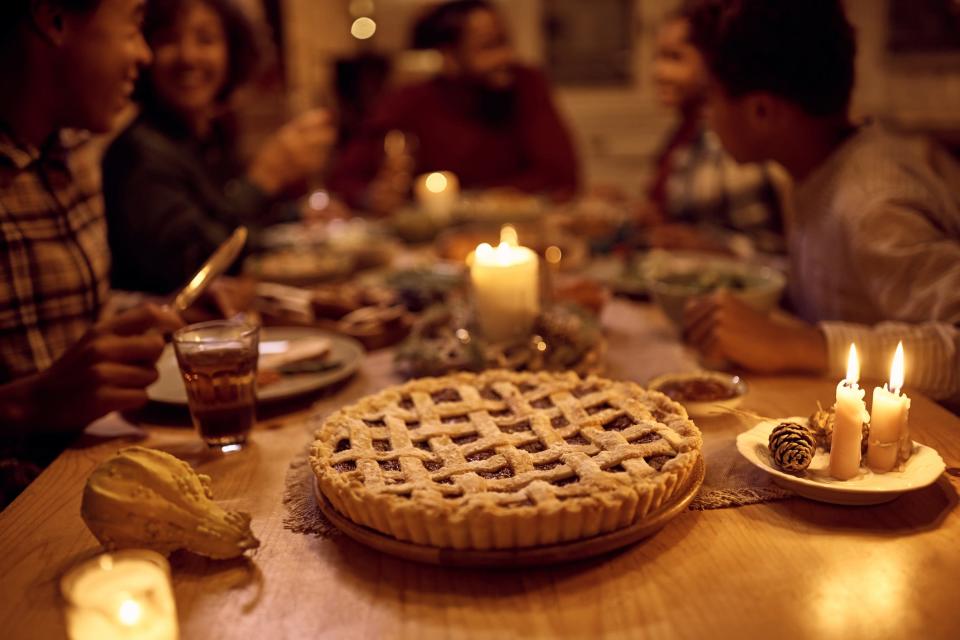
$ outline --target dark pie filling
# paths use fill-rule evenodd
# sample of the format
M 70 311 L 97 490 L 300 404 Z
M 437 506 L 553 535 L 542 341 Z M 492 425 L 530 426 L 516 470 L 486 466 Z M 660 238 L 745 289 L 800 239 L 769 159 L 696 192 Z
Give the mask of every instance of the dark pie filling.
M 374 427 L 381 427 L 386 425 L 384 419 L 381 418 L 377 419 L 363 419 L 363 421 L 366 425 Z
M 615 408 L 607 402 L 604 402 L 599 404 L 591 406 L 585 409 L 588 415 L 594 415 L 601 412 Z
M 458 391 L 453 388 L 445 388 L 438 391 L 431 393 L 431 397 L 435 403 L 460 402 L 462 398 Z
M 552 400 L 549 396 L 545 396 L 531 402 L 531 407 L 541 409 L 551 408 L 555 406 Z
M 591 442 L 578 432 L 576 435 L 565 438 L 566 442 L 571 445 L 587 445 Z
M 494 451 L 488 450 L 483 450 L 471 454 L 466 456 L 466 460 L 472 462 L 485 460 L 495 455 Z
M 409 410 L 410 409 L 414 409 L 415 405 L 410 395 L 402 395 L 398 403 L 401 408 Z
M 481 471 L 476 473 L 486 479 L 501 479 L 513 477 L 514 473 L 511 467 L 507 466 L 495 471 Z
M 414 445 L 418 448 L 425 451 L 432 451 L 430 446 L 429 441 L 424 440 L 424 441 L 415 442 Z
M 579 480 L 578 476 L 574 475 L 567 478 L 556 479 L 551 481 L 551 484 L 558 486 L 564 486 L 575 483 Z
M 531 424 L 530 420 L 523 420 L 523 421 L 508 425 L 500 425 L 499 427 L 502 432 L 507 433 L 514 433 L 531 430 Z
M 639 444 L 643 444 L 656 441 L 662 439 L 662 438 L 658 433 L 651 431 L 634 440 L 630 441 L 632 443 Z
M 518 390 L 522 393 L 525 393 L 536 389 L 536 386 L 529 383 L 522 382 L 517 385 Z
M 579 386 L 571 392 L 574 397 L 580 398 L 594 392 L 598 389 L 596 386 Z
M 388 460 L 384 461 L 378 461 L 379 464 L 382 470 L 389 471 L 400 471 L 401 467 L 398 460 Z
M 560 428 L 566 426 L 570 424 L 566 417 L 563 415 L 559 415 L 551 418 L 551 425 L 555 428 Z
M 430 472 L 434 472 L 438 470 L 443 467 L 443 463 L 440 461 L 424 461 L 423 464 L 426 470 Z
M 376 439 L 372 441 L 373 448 L 377 451 L 382 452 L 386 452 L 392 450 L 389 440 L 383 439 Z
M 480 396 L 485 399 L 498 400 L 503 400 L 502 396 L 494 389 L 490 386 L 486 386 L 480 391 Z
M 657 455 L 644 458 L 648 465 L 657 470 L 661 470 L 665 463 L 673 458 L 673 456 L 663 455 Z
M 620 464 L 615 465 L 615 466 L 607 468 L 606 471 L 612 473 L 625 472 L 627 471 L 625 467 L 621 464 Z
M 619 431 L 624 430 L 637 423 L 637 421 L 633 419 L 633 417 L 627 414 L 620 414 L 611 420 L 603 424 L 603 428 L 608 431 L 612 430 Z
M 468 422 L 470 418 L 466 415 L 455 415 L 453 416 L 445 416 L 440 419 L 443 424 L 451 424 Z
M 490 416 L 495 418 L 500 417 L 504 417 L 513 415 L 513 411 L 509 408 L 498 410 L 493 410 L 488 412 Z
M 347 460 L 333 465 L 334 469 L 341 473 L 356 470 L 356 462 L 352 460 Z
M 349 439 L 340 439 L 335 446 L 334 453 L 339 453 L 347 450 L 351 448 L 351 444 Z
M 533 465 L 536 470 L 549 470 L 558 467 L 563 463 L 559 460 L 554 460 L 554 461 L 536 464 Z
M 452 438 L 453 443 L 459 445 L 471 443 L 479 439 L 478 433 L 468 434 L 469 435 L 460 436 Z
M 405 423 L 408 430 L 413 430 L 419 428 L 422 424 L 418 421 L 408 421 Z
M 522 445 L 518 448 L 531 453 L 537 453 L 546 450 L 545 445 L 537 439 L 536 441 Z

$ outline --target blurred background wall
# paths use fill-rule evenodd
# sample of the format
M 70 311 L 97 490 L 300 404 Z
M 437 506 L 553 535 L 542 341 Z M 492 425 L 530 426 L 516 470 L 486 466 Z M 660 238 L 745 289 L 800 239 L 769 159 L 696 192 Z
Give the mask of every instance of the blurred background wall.
M 654 38 L 658 24 L 677 3 L 673 0 L 501 0 L 499 4 L 510 25 L 519 54 L 524 60 L 544 67 L 557 82 L 555 96 L 577 140 L 587 184 L 615 184 L 632 193 L 640 189 L 655 151 L 671 122 L 671 115 L 655 105 L 650 77 Z M 262 24 L 274 42 L 274 71 L 246 97 L 244 112 L 253 132 L 269 130 L 287 116 L 312 106 L 334 106 L 337 102 L 336 65 L 352 62 L 382 60 L 392 67 L 387 83 L 407 82 L 425 74 L 424 59 L 405 53 L 410 26 L 417 15 L 434 0 L 240 0 Z M 957 0 L 846 0 L 849 15 L 858 33 L 858 79 L 852 108 L 857 116 L 869 115 L 907 129 L 931 133 L 954 147 L 960 147 L 960 49 Z M 597 67 L 597 56 L 612 60 L 609 67 Z

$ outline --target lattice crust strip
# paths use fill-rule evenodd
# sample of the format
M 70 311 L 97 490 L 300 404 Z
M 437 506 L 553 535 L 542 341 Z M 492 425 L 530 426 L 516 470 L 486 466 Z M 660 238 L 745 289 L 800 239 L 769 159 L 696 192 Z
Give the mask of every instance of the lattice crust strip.
M 476 548 L 527 546 L 580 538 L 629 525 L 662 505 L 684 482 L 699 456 L 701 436 L 682 408 L 665 396 L 630 383 L 566 374 L 489 371 L 482 374 L 465 374 L 416 380 L 369 397 L 328 417 L 318 431 L 311 458 L 323 493 L 337 509 L 355 521 L 406 541 L 445 547 Z

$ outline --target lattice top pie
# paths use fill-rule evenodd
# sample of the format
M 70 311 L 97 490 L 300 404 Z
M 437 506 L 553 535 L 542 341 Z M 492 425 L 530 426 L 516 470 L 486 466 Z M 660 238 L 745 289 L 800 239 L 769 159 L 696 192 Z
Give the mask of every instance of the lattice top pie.
M 463 549 L 512 548 L 576 540 L 628 526 L 659 508 L 682 488 L 700 456 L 701 434 L 680 405 L 658 392 L 648 391 L 635 384 L 570 374 L 495 371 L 415 380 L 368 397 L 329 416 L 318 430 L 311 458 L 322 493 L 339 512 L 354 521 L 399 539 L 425 545 Z

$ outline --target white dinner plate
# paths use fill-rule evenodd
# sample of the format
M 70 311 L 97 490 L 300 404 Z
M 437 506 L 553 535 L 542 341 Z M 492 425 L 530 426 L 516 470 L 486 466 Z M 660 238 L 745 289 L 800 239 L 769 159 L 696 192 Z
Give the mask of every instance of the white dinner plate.
M 328 371 L 290 375 L 283 375 L 280 380 L 258 390 L 257 399 L 262 402 L 286 399 L 305 393 L 319 390 L 349 377 L 358 369 L 364 355 L 364 349 L 356 340 L 333 333 L 306 327 L 265 327 L 261 329 L 260 343 L 278 341 L 294 342 L 301 340 L 323 337 L 330 341 L 330 354 L 327 358 L 333 362 L 340 362 L 341 366 Z M 153 401 L 171 404 L 187 405 L 187 397 L 172 345 L 167 345 L 157 364 L 159 379 L 147 389 L 148 397 Z
M 862 466 L 859 474 L 850 480 L 842 481 L 832 478 L 829 473 L 829 454 L 818 449 L 810 465 L 805 471 L 795 474 L 786 472 L 776 467 L 769 454 L 768 443 L 769 435 L 780 422 L 794 422 L 807 425 L 807 418 L 793 417 L 764 421 L 737 437 L 737 450 L 751 463 L 772 475 L 777 484 L 809 499 L 843 505 L 870 505 L 891 501 L 903 493 L 932 485 L 945 469 L 944 461 L 935 449 L 913 442 L 913 452 L 901 471 L 893 471 L 882 474 L 875 473 Z

